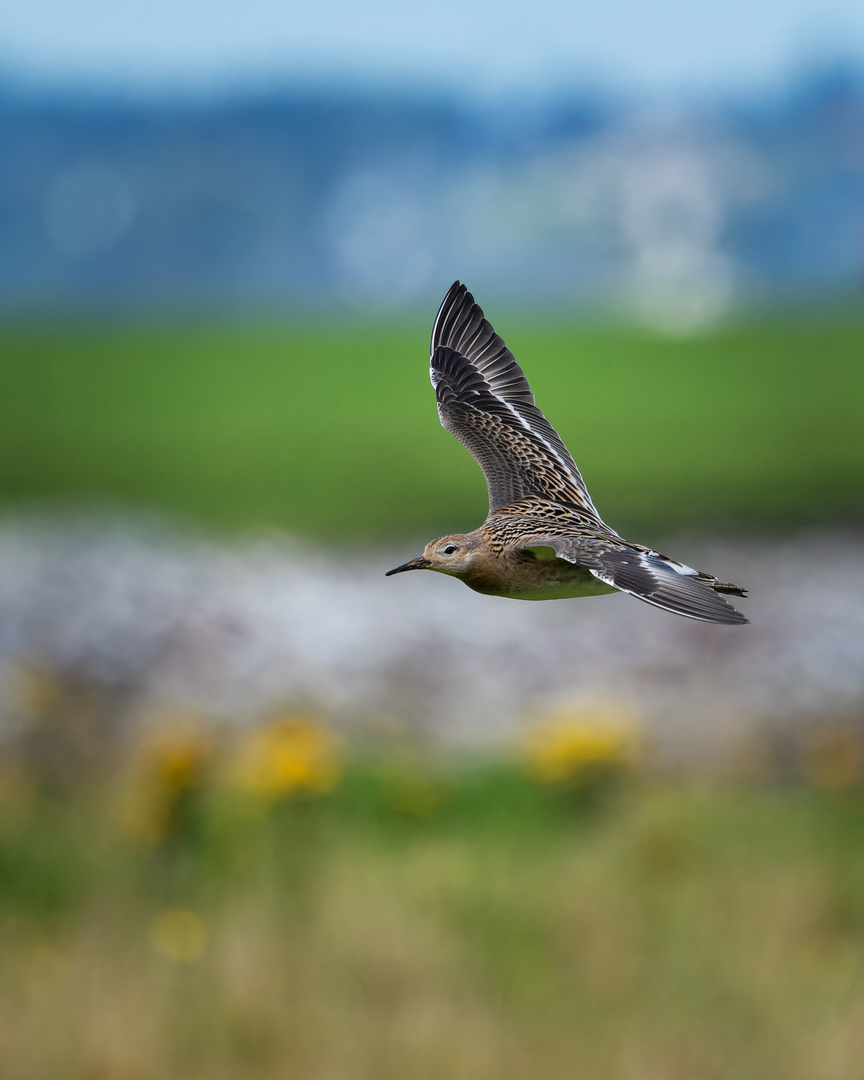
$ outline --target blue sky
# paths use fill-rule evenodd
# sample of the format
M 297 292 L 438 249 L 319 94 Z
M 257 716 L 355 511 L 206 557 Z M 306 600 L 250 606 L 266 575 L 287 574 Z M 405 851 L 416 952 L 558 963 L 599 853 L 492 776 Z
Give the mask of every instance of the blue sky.
M 432 5 L 399 0 L 281 0 L 0 0 L 0 72 L 48 82 L 78 81 L 157 91 L 227 90 L 236 85 L 311 79 L 408 83 L 449 88 L 483 96 L 541 91 L 557 85 L 605 83 L 629 92 L 665 95 L 772 88 L 805 66 L 837 56 L 864 65 L 864 2 L 857 0 L 610 0 L 588 4 L 572 0 L 438 0 Z

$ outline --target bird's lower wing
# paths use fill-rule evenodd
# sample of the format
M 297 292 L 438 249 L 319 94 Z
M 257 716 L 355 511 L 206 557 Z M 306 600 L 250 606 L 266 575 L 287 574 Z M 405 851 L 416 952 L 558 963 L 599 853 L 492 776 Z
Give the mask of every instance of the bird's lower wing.
M 649 552 L 608 542 L 583 539 L 574 540 L 546 537 L 531 545 L 535 550 L 542 544 L 555 551 L 558 557 L 583 566 L 601 581 L 656 607 L 693 619 L 719 624 L 736 625 L 746 624 L 750 621 L 733 607 L 708 584 L 693 573 L 679 572 L 658 557 Z

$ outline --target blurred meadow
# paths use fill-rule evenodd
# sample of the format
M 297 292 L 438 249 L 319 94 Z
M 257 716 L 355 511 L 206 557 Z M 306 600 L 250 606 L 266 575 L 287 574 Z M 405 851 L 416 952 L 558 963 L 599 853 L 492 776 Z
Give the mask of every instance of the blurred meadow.
M 806 17 L 740 1 L 692 16 L 664 0 L 646 11 L 627 0 L 591 12 L 545 0 L 528 22 L 481 2 L 409 11 L 385 0 L 358 9 L 337 0 L 298 16 L 258 0 L 239 7 L 87 1 L 86 10 L 38 1 L 0 15 L 0 836 L 0 1073 L 24 1080 L 432 1079 L 859 1080 L 864 1049 L 864 306 L 864 18 L 858 5 L 836 4 L 835 49 L 823 7 Z M 622 595 L 535 605 L 481 596 L 434 574 L 383 578 L 433 536 L 477 527 L 487 506 L 477 465 L 438 423 L 426 360 L 435 309 L 455 277 L 464 280 L 525 369 L 540 406 L 568 444 L 604 517 L 623 534 L 749 588 L 747 628 L 713 627 L 659 612 Z
M 14 1076 L 151 1077 L 461 1077 L 602 1076 L 851 1078 L 859 1075 L 863 1003 L 864 882 L 861 872 L 861 743 L 851 771 L 842 745 L 802 747 L 795 786 L 764 777 L 717 785 L 656 774 L 626 727 L 589 737 L 579 717 L 547 726 L 505 760 L 446 762 L 427 756 L 348 752 L 315 716 L 294 714 L 222 744 L 186 717 L 136 743 L 107 783 L 77 785 L 71 798 L 37 772 L 5 769 L 0 795 L 0 934 L 4 959 L 0 988 L 4 1066 Z

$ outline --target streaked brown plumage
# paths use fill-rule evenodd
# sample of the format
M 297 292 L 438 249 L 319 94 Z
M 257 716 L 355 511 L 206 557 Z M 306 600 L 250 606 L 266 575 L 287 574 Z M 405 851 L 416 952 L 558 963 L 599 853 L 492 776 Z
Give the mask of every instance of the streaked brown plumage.
M 459 578 L 477 592 L 522 599 L 555 599 L 624 591 L 655 606 L 691 618 L 722 624 L 743 624 L 749 621 L 718 593 L 746 596 L 745 590 L 698 571 L 649 548 L 624 540 L 599 517 L 576 465 L 557 433 L 539 410 L 523 372 L 466 287 L 456 281 L 445 297 L 432 328 L 431 371 L 441 422 L 474 455 L 487 481 L 490 507 L 486 522 L 473 532 L 442 537 L 428 543 L 423 555 L 389 571 L 387 576 L 412 569 L 430 569 Z

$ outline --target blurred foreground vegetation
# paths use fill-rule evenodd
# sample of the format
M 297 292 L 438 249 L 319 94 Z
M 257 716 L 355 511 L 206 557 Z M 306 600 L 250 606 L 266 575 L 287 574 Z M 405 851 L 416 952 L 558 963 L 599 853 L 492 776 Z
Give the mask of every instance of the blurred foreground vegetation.
M 797 775 L 680 783 L 653 768 L 625 723 L 596 728 L 577 718 L 541 729 L 508 759 L 454 762 L 393 750 L 372 754 L 349 749 L 316 717 L 288 716 L 222 743 L 195 722 L 173 723 L 130 742 L 113 769 L 74 777 L 45 762 L 24 739 L 6 745 L 0 775 L 0 1054 L 5 1074 L 21 1079 L 301 1078 L 308 1080 L 531 1080 L 548 1078 L 852 1080 L 860 1076 L 864 1036 L 864 800 L 860 736 L 851 729 L 827 730 L 801 748 Z
M 482 478 L 466 452 L 438 424 L 427 369 L 428 319 L 408 327 L 336 323 L 330 328 L 246 326 L 0 328 L 0 499 L 7 503 L 62 498 L 166 509 L 232 528 L 279 524 L 291 533 L 332 538 L 455 531 L 478 525 L 486 506 Z M 679 341 L 628 328 L 540 327 L 492 310 L 490 315 L 526 369 L 540 404 L 570 446 L 603 513 L 624 530 L 640 525 L 665 529 L 684 525 L 779 524 L 861 519 L 864 459 L 860 420 L 864 403 L 864 322 L 780 320 L 723 329 L 703 337 Z

